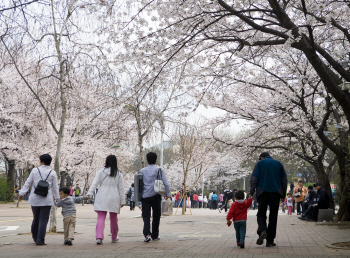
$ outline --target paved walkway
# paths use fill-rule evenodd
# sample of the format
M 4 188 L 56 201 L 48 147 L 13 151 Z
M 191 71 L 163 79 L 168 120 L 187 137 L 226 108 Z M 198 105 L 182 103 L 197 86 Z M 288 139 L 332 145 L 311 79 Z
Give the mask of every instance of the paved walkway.
M 37 246 L 32 242 L 30 234 L 18 235 L 12 235 L 5 237 L 0 237 L 0 258 L 15 257 L 64 257 L 85 258 L 96 257 L 100 258 L 109 257 L 155 257 L 180 257 L 184 258 L 191 257 L 213 257 L 217 258 L 238 257 L 350 257 L 350 251 L 329 249 L 324 245 L 334 242 L 350 241 L 350 229 L 340 229 L 336 226 L 324 226 L 298 220 L 296 215 L 290 216 L 281 213 L 278 222 L 278 229 L 276 241 L 277 247 L 268 248 L 264 246 L 259 246 L 255 244 L 257 238 L 256 211 L 250 210 L 248 214 L 246 245 L 246 249 L 241 249 L 236 246 L 234 228 L 226 226 L 225 214 L 221 214 L 217 211 L 195 209 L 192 215 L 162 217 L 160 226 L 161 240 L 148 243 L 143 243 L 142 229 L 143 223 L 141 218 L 132 218 L 141 214 L 139 210 L 132 212 L 127 207 L 123 208 L 119 221 L 120 231 L 120 241 L 114 244 L 110 242 L 109 229 L 109 221 L 106 224 L 104 245 L 95 245 L 94 235 L 96 215 L 92 210 L 92 206 L 78 206 L 77 233 L 73 246 L 63 246 L 63 234 L 48 234 L 46 238 L 47 246 Z M 30 230 L 30 220 L 27 216 L 30 215 L 30 207 L 23 204 L 22 216 L 26 215 L 27 219 L 21 227 Z M 6 218 L 11 215 L 2 213 L 1 210 L 5 210 L 0 204 L 0 227 L 14 222 L 6 222 Z M 20 215 L 15 209 L 13 212 L 16 216 Z

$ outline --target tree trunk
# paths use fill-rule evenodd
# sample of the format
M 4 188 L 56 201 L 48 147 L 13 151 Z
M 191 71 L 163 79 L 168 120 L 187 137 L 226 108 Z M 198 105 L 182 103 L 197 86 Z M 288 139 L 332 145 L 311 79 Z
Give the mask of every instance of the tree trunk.
M 65 171 L 61 171 L 60 174 L 61 175 L 60 180 L 60 187 L 64 187 L 62 186 L 67 185 L 65 184 L 66 178 L 66 172 Z
M 315 161 L 314 165 L 317 176 L 318 181 L 328 194 L 330 198 L 329 199 L 329 207 L 332 209 L 334 209 L 335 205 L 334 206 L 334 201 L 332 197 L 332 192 L 328 176 L 325 172 L 324 167 L 322 163 L 322 161 Z
M 10 188 L 8 198 L 9 201 L 13 201 L 12 200 L 14 194 L 15 178 L 15 172 L 16 174 L 15 167 L 15 161 L 13 160 L 8 160 L 8 180 Z
M 339 169 L 340 177 L 340 184 L 338 187 L 339 194 L 340 198 L 339 205 L 339 210 L 337 214 L 337 220 L 340 221 L 350 221 L 350 155 L 346 156 L 344 155 L 342 158 L 338 158 Z
M 141 167 L 140 169 L 144 168 L 145 164 L 144 162 L 143 147 L 143 137 L 139 135 L 139 140 L 138 138 L 139 144 L 139 152 L 141 163 Z

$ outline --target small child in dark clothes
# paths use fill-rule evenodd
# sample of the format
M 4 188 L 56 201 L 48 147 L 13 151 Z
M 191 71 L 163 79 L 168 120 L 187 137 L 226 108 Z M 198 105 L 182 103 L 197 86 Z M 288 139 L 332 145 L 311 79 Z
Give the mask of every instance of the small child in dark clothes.
M 246 232 L 246 228 L 247 212 L 248 209 L 252 203 L 252 198 L 250 198 L 246 201 L 244 201 L 244 192 L 240 190 L 235 193 L 235 200 L 236 200 L 231 206 L 229 211 L 227 215 L 227 225 L 230 226 L 232 222 L 231 223 L 231 219 L 233 220 L 236 233 L 237 246 L 240 246 L 240 248 L 244 248 L 244 244 Z

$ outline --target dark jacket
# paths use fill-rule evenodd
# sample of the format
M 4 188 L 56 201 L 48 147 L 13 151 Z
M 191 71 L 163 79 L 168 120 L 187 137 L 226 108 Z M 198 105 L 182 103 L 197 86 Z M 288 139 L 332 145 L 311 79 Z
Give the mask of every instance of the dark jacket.
M 282 197 L 286 197 L 287 183 L 287 176 L 285 170 L 281 162 L 274 160 L 272 157 L 268 156 L 262 160 L 257 163 L 254 169 L 250 182 L 250 194 L 252 197 L 256 189 L 257 200 L 263 192 L 275 193 L 279 193 Z
M 315 190 L 310 190 L 309 193 L 308 197 L 308 201 L 307 203 L 309 206 L 314 204 L 317 203 L 317 191 Z
M 325 189 L 321 188 L 317 191 L 317 198 L 318 208 L 321 209 L 328 209 L 329 207 L 329 196 Z

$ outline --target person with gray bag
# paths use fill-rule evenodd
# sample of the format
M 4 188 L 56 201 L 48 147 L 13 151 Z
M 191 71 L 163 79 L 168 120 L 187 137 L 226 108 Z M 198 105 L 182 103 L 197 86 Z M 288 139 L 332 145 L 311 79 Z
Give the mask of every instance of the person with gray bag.
M 142 203 L 142 215 L 144 223 L 143 232 L 145 237 L 144 242 L 149 242 L 153 240 L 159 240 L 159 228 L 161 213 L 161 206 L 162 196 L 170 197 L 170 188 L 163 169 L 159 168 L 155 165 L 156 163 L 157 157 L 156 153 L 150 152 L 145 156 L 149 165 L 141 170 L 140 173 L 143 178 Z M 151 210 L 153 210 L 152 231 L 151 230 L 150 220 L 151 214 Z

